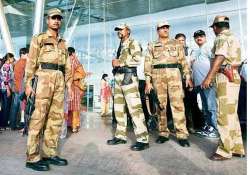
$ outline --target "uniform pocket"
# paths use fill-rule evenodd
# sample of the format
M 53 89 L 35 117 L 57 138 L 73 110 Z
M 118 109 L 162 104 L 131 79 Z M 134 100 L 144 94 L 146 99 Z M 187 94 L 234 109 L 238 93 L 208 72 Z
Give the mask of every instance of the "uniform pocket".
M 39 57 L 39 62 L 53 62 L 54 56 L 55 58 L 55 54 L 54 50 L 55 52 L 54 44 L 52 43 L 44 43 L 44 44 L 41 49 Z
M 162 47 L 155 47 L 153 54 L 154 55 L 154 59 L 156 59 L 160 58 L 162 54 L 164 51 Z
M 169 55 L 172 57 L 177 57 L 178 55 L 178 53 L 175 47 L 173 47 L 169 49 Z
M 38 79 L 37 87 L 36 92 L 36 99 L 49 99 L 51 97 L 50 80 L 49 76 L 49 72 L 39 72 Z
M 44 52 L 50 52 L 54 50 L 55 48 L 53 43 L 44 43 Z

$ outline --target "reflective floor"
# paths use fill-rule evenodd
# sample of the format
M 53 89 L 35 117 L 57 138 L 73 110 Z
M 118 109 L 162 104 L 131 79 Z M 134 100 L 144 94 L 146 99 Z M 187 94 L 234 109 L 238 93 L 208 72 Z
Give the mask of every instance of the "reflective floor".
M 69 132 L 66 139 L 60 140 L 60 150 L 61 156 L 68 159 L 69 165 L 65 167 L 61 167 L 51 166 L 50 172 L 36 172 L 25 168 L 25 151 L 26 137 L 22 137 L 17 131 L 5 131 L 0 134 L 0 175 L 31 175 L 35 174 L 52 175 L 246 175 L 246 158 L 234 158 L 230 160 L 222 162 L 212 162 L 208 158 L 216 148 L 217 140 L 205 139 L 190 135 L 191 148 L 182 148 L 177 143 L 175 137 L 171 136 L 170 141 L 161 145 L 154 143 L 156 137 L 156 133 L 150 134 L 150 148 L 141 152 L 134 152 L 129 149 L 130 145 L 135 142 L 134 134 L 130 130 L 128 133 L 128 143 L 123 145 L 111 146 L 106 145 L 106 140 L 112 138 L 113 131 L 111 124 L 111 117 L 101 118 L 98 113 L 82 113 L 82 126 L 80 132 L 75 134 Z

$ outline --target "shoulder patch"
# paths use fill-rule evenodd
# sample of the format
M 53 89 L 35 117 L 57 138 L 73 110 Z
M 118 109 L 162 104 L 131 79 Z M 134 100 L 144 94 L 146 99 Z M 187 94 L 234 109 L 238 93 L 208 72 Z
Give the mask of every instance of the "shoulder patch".
M 158 41 L 154 41 L 150 44 L 154 47 L 161 47 L 163 45 Z

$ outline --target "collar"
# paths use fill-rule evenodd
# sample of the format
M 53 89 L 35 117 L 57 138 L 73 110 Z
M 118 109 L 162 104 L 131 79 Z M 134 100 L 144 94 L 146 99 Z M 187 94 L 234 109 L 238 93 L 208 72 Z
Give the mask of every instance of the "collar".
M 230 34 L 232 32 L 228 29 L 224 30 L 223 31 L 219 33 L 219 35 L 228 34 Z
M 158 46 L 163 45 L 164 45 L 170 41 L 169 37 L 168 39 L 167 37 L 167 42 L 166 43 L 162 43 L 160 40 L 160 39 L 159 37 L 155 44 Z
M 131 40 L 132 40 L 129 36 L 125 41 L 122 42 L 123 47 L 124 46 L 128 46 Z
M 48 30 L 47 29 L 46 33 L 48 36 L 49 37 L 53 37 L 53 34 Z M 59 41 L 63 40 L 63 39 L 59 33 L 58 34 L 58 35 L 56 39 Z

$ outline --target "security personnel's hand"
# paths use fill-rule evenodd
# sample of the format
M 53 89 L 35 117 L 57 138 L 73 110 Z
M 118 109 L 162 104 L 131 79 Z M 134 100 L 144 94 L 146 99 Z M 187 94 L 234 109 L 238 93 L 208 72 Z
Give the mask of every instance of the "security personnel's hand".
M 119 67 L 120 65 L 119 60 L 117 59 L 113 59 L 112 62 L 112 66 L 115 67 Z
M 35 94 L 35 93 L 30 85 L 27 85 L 25 89 L 26 98 L 27 97 L 28 97 L 32 94 L 36 95 Z
M 191 90 L 193 89 L 193 83 L 191 79 L 186 79 L 185 85 L 186 83 L 186 89 L 188 86 L 190 91 Z
M 148 94 L 150 94 L 150 92 L 153 88 L 153 87 L 152 83 L 146 83 L 145 89 L 145 93 Z

